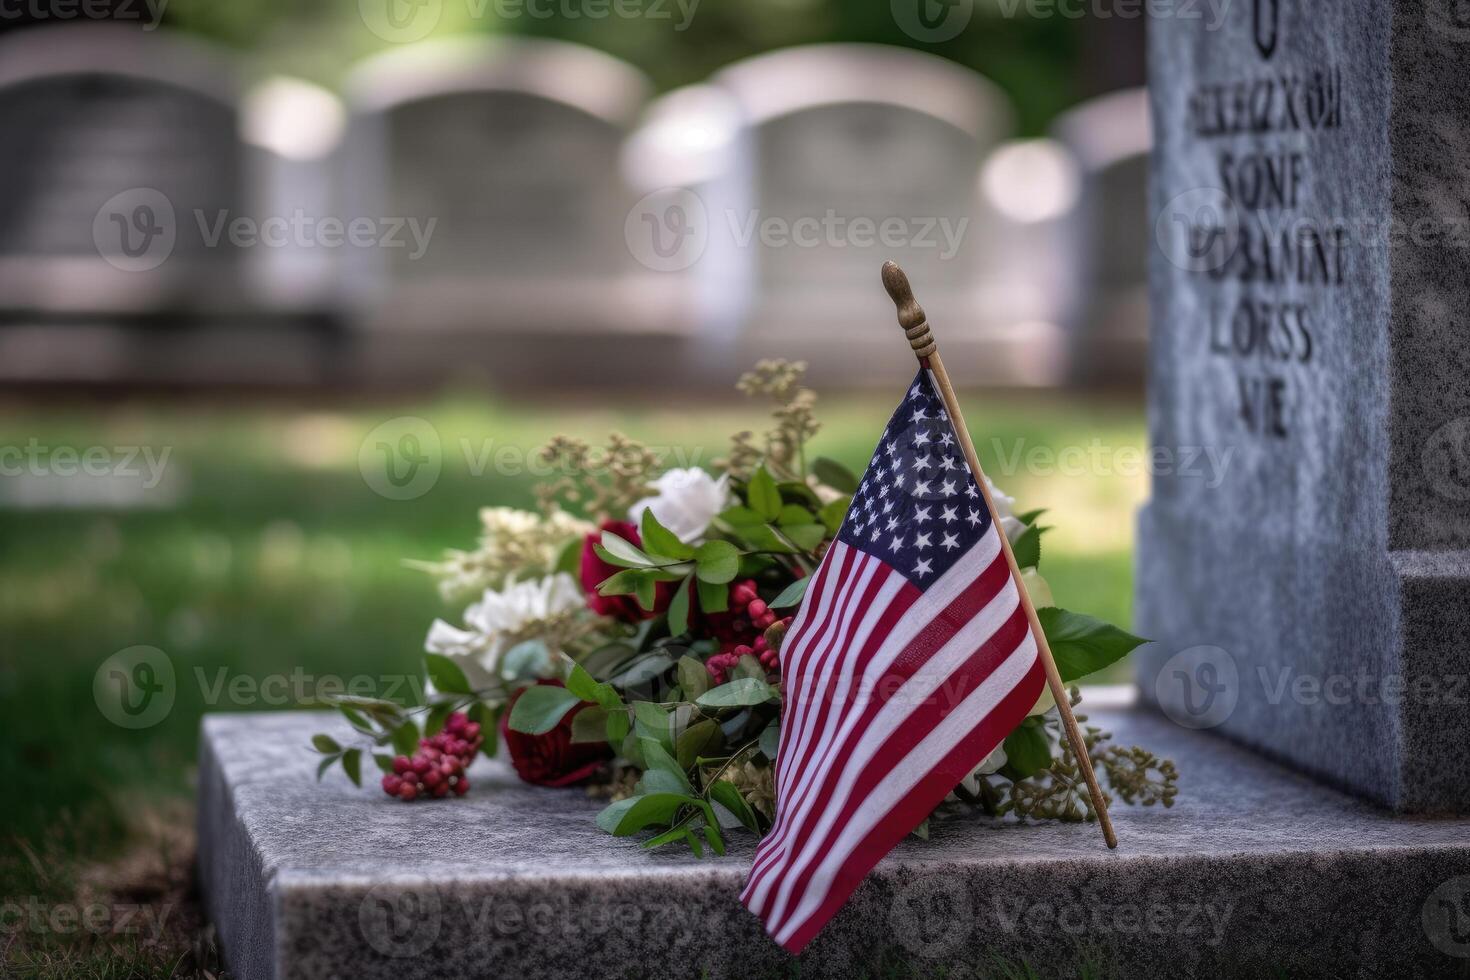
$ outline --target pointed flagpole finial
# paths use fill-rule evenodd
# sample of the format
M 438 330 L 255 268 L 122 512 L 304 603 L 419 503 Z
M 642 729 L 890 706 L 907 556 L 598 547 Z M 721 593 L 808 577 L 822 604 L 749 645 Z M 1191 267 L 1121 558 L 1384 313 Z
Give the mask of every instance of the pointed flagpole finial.
M 924 310 L 915 299 L 907 276 L 897 264 L 890 260 L 883 264 L 881 273 L 884 287 L 896 305 L 898 322 L 903 327 L 916 356 L 921 359 L 932 356 L 937 350 Z

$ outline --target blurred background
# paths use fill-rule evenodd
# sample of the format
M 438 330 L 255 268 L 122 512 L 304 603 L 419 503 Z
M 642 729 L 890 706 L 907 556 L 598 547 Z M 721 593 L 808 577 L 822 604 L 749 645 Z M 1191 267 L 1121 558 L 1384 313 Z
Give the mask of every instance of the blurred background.
M 451 618 L 429 577 L 404 563 L 473 544 L 481 505 L 533 505 L 534 451 L 559 432 L 596 440 L 617 428 L 692 464 L 710 465 L 735 431 L 763 427 L 765 407 L 743 402 L 733 382 L 758 357 L 804 358 L 819 401 L 819 451 L 860 470 L 913 366 L 877 277 L 884 258 L 901 262 L 935 325 L 989 475 L 1025 509 L 1053 508 L 1043 569 L 1061 605 L 1130 625 L 1132 514 L 1143 497 L 1147 117 L 1141 17 L 1032 0 L 182 0 L 26 0 L 0 9 L 0 786 L 0 975 L 73 977 L 207 975 L 213 960 L 191 891 L 191 781 L 199 718 L 205 711 L 289 709 L 323 677 L 380 679 L 414 672 L 431 618 Z M 162 650 L 175 671 L 171 705 L 158 719 L 108 717 L 94 691 L 108 658 L 139 645 Z M 99 896 L 171 911 L 156 933 L 31 926 L 30 904 L 82 907 Z

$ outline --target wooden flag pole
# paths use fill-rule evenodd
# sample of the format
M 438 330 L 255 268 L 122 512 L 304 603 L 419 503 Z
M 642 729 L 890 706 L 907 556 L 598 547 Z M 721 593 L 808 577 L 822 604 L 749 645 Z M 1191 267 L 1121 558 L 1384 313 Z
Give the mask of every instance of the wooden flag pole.
M 1102 792 L 1095 775 L 1085 743 L 1071 708 L 1070 701 L 1033 604 L 1028 596 L 1009 541 L 1003 529 L 973 444 L 964 422 L 957 397 L 937 350 L 924 310 L 915 300 L 907 277 L 896 263 L 889 261 L 882 266 L 882 282 L 897 308 L 897 316 L 920 363 L 930 370 L 936 382 L 951 422 L 996 528 L 1023 607 L 1036 640 L 1049 685 L 1074 754 L 1085 777 L 1091 800 L 1109 848 L 1116 848 L 1117 841 Z

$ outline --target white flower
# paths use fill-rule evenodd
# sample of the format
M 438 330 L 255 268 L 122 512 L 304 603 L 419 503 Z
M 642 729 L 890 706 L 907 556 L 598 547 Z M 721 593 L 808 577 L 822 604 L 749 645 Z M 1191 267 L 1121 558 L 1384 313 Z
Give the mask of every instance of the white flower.
M 576 581 L 566 572 L 511 584 L 500 590 L 487 589 L 480 600 L 467 608 L 463 617 L 468 629 L 459 629 L 436 618 L 425 640 L 426 651 L 450 657 L 461 667 L 474 690 L 493 688 L 500 682 L 500 658 L 516 641 L 534 633 L 537 625 L 583 607 L 584 598 Z
M 996 772 L 1006 765 L 1008 760 L 1002 743 L 968 776 L 963 779 L 959 785 L 972 795 L 978 795 L 981 777 Z
M 699 468 L 670 469 L 652 484 L 658 494 L 638 501 L 629 510 L 629 520 L 640 525 L 644 511 L 651 509 L 658 521 L 685 543 L 694 544 L 701 541 L 715 516 L 729 505 L 728 474 L 716 479 Z
M 986 475 L 985 479 L 988 490 L 1002 529 L 1013 544 L 1027 526 L 1014 516 L 1014 509 L 1015 499 L 1001 490 Z

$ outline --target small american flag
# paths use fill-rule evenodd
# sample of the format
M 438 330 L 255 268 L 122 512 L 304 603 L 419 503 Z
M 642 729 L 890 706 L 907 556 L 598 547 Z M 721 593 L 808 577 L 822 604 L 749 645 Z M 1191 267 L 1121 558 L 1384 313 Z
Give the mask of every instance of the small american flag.
M 880 859 L 920 824 L 953 788 L 983 762 L 1035 704 L 1045 684 L 1044 666 L 1000 538 L 927 366 L 919 374 L 885 430 L 834 543 L 816 570 L 783 646 L 784 708 L 776 773 L 777 813 L 774 826 L 760 845 L 742 900 L 786 950 L 799 953 L 836 912 Z

